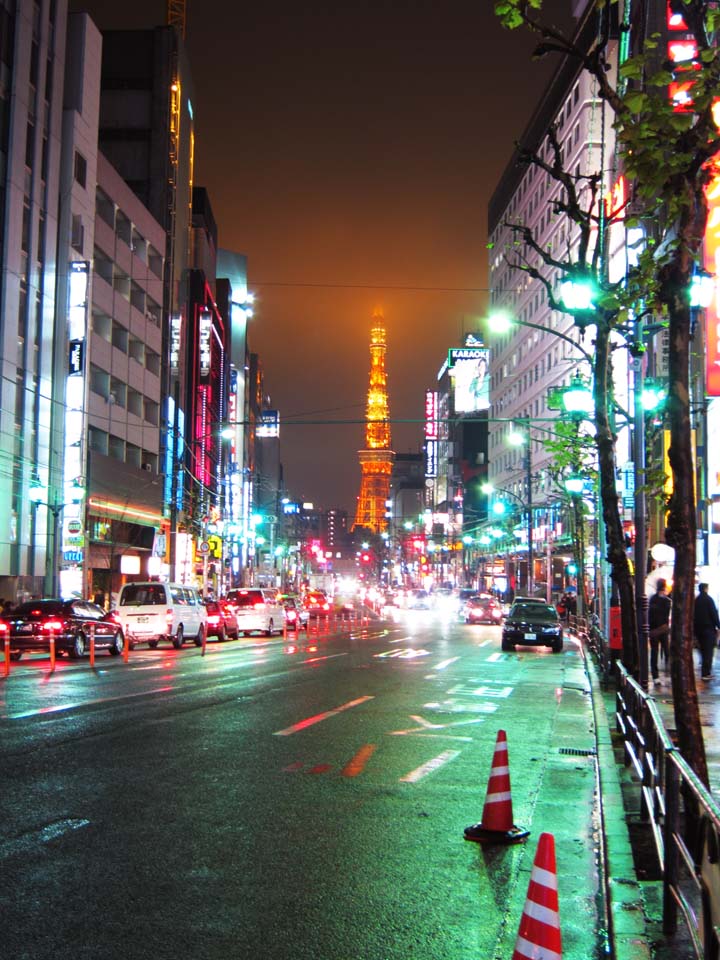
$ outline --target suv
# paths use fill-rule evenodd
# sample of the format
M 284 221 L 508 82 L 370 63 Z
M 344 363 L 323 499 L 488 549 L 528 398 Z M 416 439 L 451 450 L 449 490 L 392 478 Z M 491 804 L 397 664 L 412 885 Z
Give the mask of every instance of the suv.
M 155 648 L 161 639 L 169 638 L 176 649 L 180 649 L 186 636 L 192 638 L 198 647 L 202 645 L 206 635 L 207 612 L 198 592 L 195 588 L 186 585 L 160 582 L 136 582 L 126 584 L 121 588 L 116 611 L 117 618 L 124 631 L 130 650 L 139 642 L 147 641 L 151 648 Z
M 230 590 L 225 598 L 233 609 L 237 618 L 238 626 L 238 634 L 248 634 L 252 632 L 262 632 L 269 637 L 275 632 L 282 633 L 285 620 L 285 610 L 275 590 L 251 587 Z

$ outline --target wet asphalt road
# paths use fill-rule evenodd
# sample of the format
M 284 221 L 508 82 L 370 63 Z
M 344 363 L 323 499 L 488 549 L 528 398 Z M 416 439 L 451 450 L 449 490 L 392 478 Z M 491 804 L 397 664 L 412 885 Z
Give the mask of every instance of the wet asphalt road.
M 0 907 L 3 960 L 182 958 L 260 958 L 264 960 L 436 960 L 511 957 L 538 837 L 545 830 L 556 836 L 564 958 L 601 957 L 595 824 L 592 710 L 581 655 L 572 641 L 560 655 L 537 649 L 501 654 L 499 628 L 447 623 L 419 611 L 394 623 L 373 622 L 364 630 L 289 643 L 281 639 L 209 644 L 204 658 L 196 648 L 133 651 L 128 663 L 99 654 L 94 668 L 61 660 L 51 676 L 47 659 L 23 660 L 0 685 L 0 753 L 3 815 L 0 830 Z M 527 845 L 487 848 L 463 841 L 463 827 L 480 820 L 498 729 L 507 731 L 515 822 L 532 830 Z

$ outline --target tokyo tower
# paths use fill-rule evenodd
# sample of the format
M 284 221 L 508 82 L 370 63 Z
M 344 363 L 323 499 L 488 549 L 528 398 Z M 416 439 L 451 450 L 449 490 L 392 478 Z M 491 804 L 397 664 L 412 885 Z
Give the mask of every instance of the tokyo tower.
M 386 331 L 383 313 L 379 307 L 373 311 L 370 344 L 370 371 L 366 413 L 365 448 L 358 453 L 361 470 L 361 486 L 353 529 L 360 527 L 368 528 L 378 534 L 387 528 L 386 504 L 389 494 L 391 474 L 394 456 L 391 445 L 386 369 L 385 371 Z

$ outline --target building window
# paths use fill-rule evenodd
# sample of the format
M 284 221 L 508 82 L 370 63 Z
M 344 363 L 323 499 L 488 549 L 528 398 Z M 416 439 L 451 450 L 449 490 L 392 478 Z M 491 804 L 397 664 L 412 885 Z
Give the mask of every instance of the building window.
M 71 241 L 72 248 L 81 254 L 83 253 L 84 239 L 84 227 L 82 221 L 82 216 L 79 214 L 72 214 Z
M 87 176 L 87 160 L 76 150 L 74 158 L 74 176 L 75 180 L 82 188 L 86 188 Z

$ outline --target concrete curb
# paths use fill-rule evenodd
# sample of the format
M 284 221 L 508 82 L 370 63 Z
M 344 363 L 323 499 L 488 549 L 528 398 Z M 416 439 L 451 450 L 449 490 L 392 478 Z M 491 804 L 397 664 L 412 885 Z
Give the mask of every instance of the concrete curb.
M 604 865 L 605 875 L 602 879 L 608 912 L 610 955 L 617 960 L 650 960 L 652 955 L 643 891 L 636 875 L 620 780 L 620 773 L 613 749 L 611 727 L 595 664 L 590 655 L 586 653 L 586 663 L 592 691 L 598 767 L 600 832 L 604 847 Z

